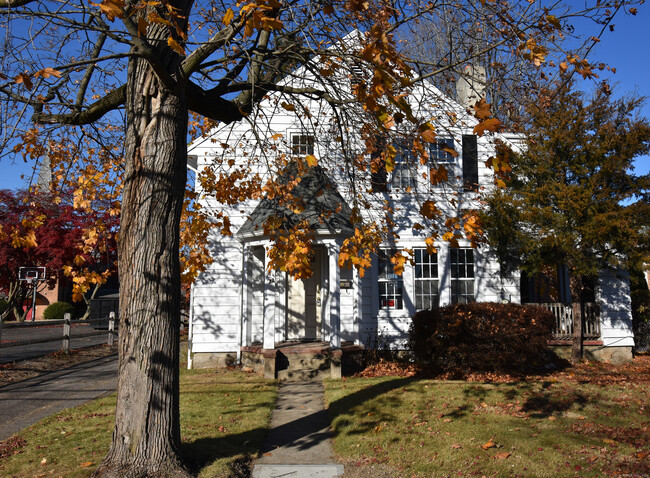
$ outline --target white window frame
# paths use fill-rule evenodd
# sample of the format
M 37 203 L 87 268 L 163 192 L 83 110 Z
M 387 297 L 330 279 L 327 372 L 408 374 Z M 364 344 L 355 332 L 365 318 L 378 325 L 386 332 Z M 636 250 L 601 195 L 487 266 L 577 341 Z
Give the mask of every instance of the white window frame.
M 451 304 L 475 302 L 476 298 L 475 281 L 475 258 L 474 249 L 470 248 L 453 248 L 449 250 L 450 256 L 451 298 Z
M 378 253 L 378 288 L 379 310 L 400 310 L 404 309 L 404 295 L 403 278 L 394 272 L 394 266 L 390 259 L 397 253 L 397 249 L 380 249 Z
M 425 248 L 416 248 L 414 251 L 414 271 L 413 275 L 415 306 L 416 310 L 424 310 L 438 307 L 440 302 L 440 283 L 439 278 L 437 253 L 432 254 L 428 254 Z
M 453 150 L 456 150 L 454 140 L 452 137 L 438 137 L 435 142 L 429 143 L 429 160 L 435 163 L 448 163 L 454 161 L 454 156 L 449 152 L 444 150 L 444 147 L 447 147 Z
M 417 158 L 413 152 L 412 146 L 412 142 L 405 139 L 393 141 L 393 145 L 397 151 L 394 160 L 394 167 L 391 173 L 390 188 L 393 192 L 399 190 L 403 191 L 409 188 L 415 188 L 416 182 L 416 175 L 413 168 L 417 168 Z
M 306 132 L 296 132 L 290 134 L 290 150 L 292 155 L 299 155 L 303 156 L 311 154 L 314 154 L 315 136 Z M 299 140 L 296 143 L 295 139 Z

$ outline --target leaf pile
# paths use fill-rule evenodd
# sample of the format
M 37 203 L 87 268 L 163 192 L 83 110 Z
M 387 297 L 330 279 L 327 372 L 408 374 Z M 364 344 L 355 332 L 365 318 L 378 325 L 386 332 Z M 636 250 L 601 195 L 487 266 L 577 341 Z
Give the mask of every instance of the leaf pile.
M 384 359 L 380 359 L 379 362 L 370 365 L 360 372 L 354 375 L 356 377 L 364 377 L 366 378 L 392 376 L 401 377 L 412 377 L 418 373 L 418 368 L 412 364 L 406 364 L 394 361 L 388 361 Z
M 0 442 L 0 459 L 2 459 L 22 452 L 22 448 L 26 446 L 27 442 L 18 435 L 13 436 Z

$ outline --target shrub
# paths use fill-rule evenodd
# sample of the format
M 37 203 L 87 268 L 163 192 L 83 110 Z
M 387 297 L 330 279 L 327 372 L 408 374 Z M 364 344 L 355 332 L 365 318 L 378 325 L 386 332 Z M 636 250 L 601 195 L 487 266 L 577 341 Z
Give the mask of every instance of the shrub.
M 409 332 L 409 348 L 417 361 L 421 364 L 439 371 L 463 375 L 474 372 L 502 372 L 509 373 L 523 371 L 542 362 L 547 356 L 547 342 L 551 337 L 551 331 L 553 316 L 551 312 L 539 306 L 530 305 L 487 303 L 474 303 L 470 304 L 457 304 L 416 313 L 412 320 Z
M 64 314 L 67 313 L 74 314 L 74 306 L 66 302 L 55 302 L 48 306 L 45 310 L 43 315 L 44 319 L 51 320 L 60 320 L 64 318 Z

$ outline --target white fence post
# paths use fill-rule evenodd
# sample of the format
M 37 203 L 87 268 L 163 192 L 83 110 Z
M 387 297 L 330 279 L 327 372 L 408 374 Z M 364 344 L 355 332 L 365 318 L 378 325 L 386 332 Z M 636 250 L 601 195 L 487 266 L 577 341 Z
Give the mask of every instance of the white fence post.
M 112 346 L 114 342 L 115 319 L 115 312 L 110 312 L 109 314 L 108 335 L 108 340 L 107 342 L 109 346 Z
M 66 313 L 64 314 L 63 337 L 63 350 L 66 354 L 70 352 L 70 327 L 71 313 Z

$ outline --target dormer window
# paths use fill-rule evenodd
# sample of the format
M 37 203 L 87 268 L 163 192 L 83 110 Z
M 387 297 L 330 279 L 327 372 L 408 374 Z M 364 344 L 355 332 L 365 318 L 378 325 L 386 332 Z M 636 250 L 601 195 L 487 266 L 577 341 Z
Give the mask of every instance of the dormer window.
M 301 133 L 295 133 L 291 135 L 291 146 L 292 154 L 297 155 L 305 155 L 314 154 L 314 136 L 312 135 Z

